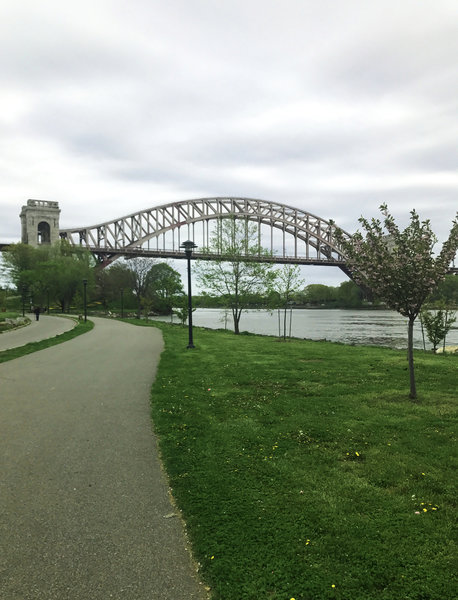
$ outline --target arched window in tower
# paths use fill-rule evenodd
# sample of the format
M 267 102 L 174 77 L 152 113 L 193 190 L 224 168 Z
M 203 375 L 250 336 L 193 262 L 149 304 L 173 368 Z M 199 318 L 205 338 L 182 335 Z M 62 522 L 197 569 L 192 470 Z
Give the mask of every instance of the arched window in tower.
M 38 244 L 49 244 L 51 240 L 50 237 L 50 224 L 45 221 L 41 221 L 38 225 L 38 238 L 37 240 Z

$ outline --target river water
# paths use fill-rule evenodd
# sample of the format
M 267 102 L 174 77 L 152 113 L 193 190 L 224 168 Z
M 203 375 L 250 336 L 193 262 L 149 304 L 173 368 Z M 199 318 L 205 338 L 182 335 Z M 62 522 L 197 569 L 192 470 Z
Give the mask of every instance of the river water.
M 288 336 L 290 329 L 293 337 L 355 344 L 384 346 L 401 349 L 407 347 L 407 320 L 398 313 L 386 310 L 300 309 L 287 310 L 287 323 L 286 330 Z M 240 322 L 240 330 L 259 334 L 276 335 L 283 334 L 284 311 L 280 311 L 280 316 L 276 310 L 272 312 L 264 310 L 248 310 L 243 312 Z M 233 324 L 230 312 L 220 309 L 196 309 L 193 313 L 193 325 L 216 329 L 220 328 L 233 330 Z M 423 349 L 423 338 L 419 320 L 416 321 L 414 331 L 414 347 Z M 458 345 L 458 330 L 456 322 L 446 338 L 446 345 Z M 432 347 L 425 334 L 426 350 Z M 178 322 L 176 315 L 173 322 Z M 170 316 L 163 319 L 170 321 Z

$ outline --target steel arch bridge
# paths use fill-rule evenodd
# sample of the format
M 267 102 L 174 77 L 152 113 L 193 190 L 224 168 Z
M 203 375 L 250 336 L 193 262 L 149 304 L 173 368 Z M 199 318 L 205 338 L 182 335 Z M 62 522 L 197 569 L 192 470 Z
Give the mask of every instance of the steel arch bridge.
M 220 219 L 231 218 L 247 220 L 256 224 L 259 244 L 269 251 L 269 256 L 247 257 L 255 260 L 279 263 L 338 266 L 346 272 L 345 258 L 333 236 L 334 224 L 303 210 L 278 203 L 258 199 L 231 197 L 216 197 L 187 200 L 162 205 L 134 213 L 114 220 L 83 228 L 61 229 L 58 234 L 71 244 L 85 247 L 97 257 L 102 264 L 108 264 L 120 256 L 132 257 L 143 256 L 170 258 L 185 258 L 180 245 L 185 239 L 193 240 L 199 248 L 208 247 L 211 233 Z M 192 254 L 195 259 L 224 259 L 223 255 L 203 253 L 198 250 Z

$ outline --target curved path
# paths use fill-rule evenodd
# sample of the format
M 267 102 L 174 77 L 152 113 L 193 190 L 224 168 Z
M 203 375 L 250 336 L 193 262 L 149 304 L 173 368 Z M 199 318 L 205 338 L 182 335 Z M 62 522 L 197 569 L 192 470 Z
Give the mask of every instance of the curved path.
M 197 582 L 180 519 L 170 502 L 167 484 L 161 469 L 150 421 L 150 390 L 162 346 L 160 330 L 93 318 L 96 325 L 92 331 L 70 341 L 0 365 L 0 446 L 2 470 L 0 493 L 0 597 L 10 600 L 157 600 L 187 600 L 206 598 L 202 588 Z
M 35 321 L 35 315 L 30 315 L 33 319 L 29 325 L 5 332 L 0 335 L 0 351 L 18 347 L 26 344 L 32 342 L 40 341 L 63 333 L 72 329 L 75 325 L 75 321 L 69 318 L 54 316 L 40 315 L 39 321 Z

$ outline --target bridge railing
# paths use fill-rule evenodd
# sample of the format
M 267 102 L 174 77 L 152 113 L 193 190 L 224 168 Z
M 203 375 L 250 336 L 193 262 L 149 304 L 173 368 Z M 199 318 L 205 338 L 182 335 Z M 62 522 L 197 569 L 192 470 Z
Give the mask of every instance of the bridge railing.
M 111 261 L 116 258 L 122 256 L 127 258 L 142 257 L 180 259 L 187 258 L 183 251 L 166 249 L 153 250 L 140 247 L 132 247 L 121 249 L 116 249 L 91 246 L 85 246 L 86 249 L 98 257 L 101 261 L 108 259 Z M 251 255 L 241 256 L 240 259 L 246 261 L 284 264 L 325 265 L 341 267 L 345 265 L 345 261 L 333 259 L 312 257 L 312 258 L 288 256 L 264 255 L 260 254 L 258 255 Z M 228 261 L 234 259 L 229 255 L 195 251 L 192 253 L 192 260 L 213 260 Z

